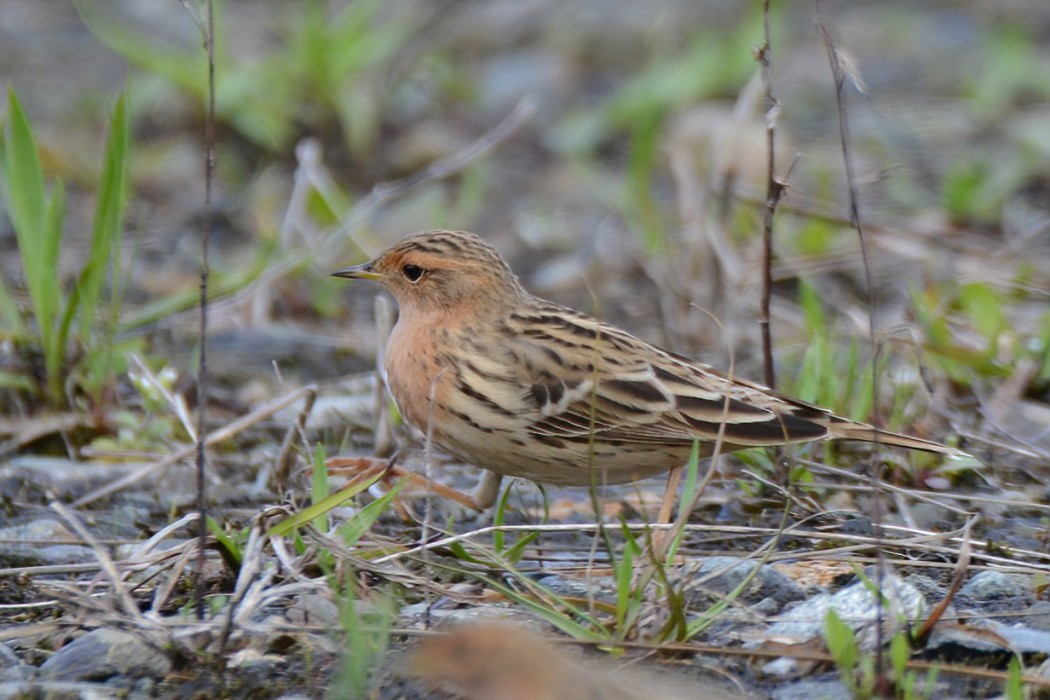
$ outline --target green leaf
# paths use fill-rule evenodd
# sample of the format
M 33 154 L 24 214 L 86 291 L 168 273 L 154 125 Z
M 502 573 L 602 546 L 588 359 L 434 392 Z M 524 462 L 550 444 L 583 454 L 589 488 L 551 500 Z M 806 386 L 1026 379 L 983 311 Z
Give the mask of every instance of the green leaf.
M 1008 666 L 1007 680 L 1004 690 L 1004 697 L 1008 700 L 1021 700 L 1025 697 L 1022 674 L 1022 665 L 1018 656 L 1014 655 L 1011 659 Z
M 45 296 L 48 300 L 48 309 L 44 318 L 38 314 L 42 344 L 44 349 L 49 393 L 52 401 L 59 402 L 63 392 L 62 365 L 66 350 L 66 338 L 57 332 L 56 325 L 62 300 L 61 290 L 58 283 L 58 250 L 62 235 L 62 225 L 65 209 L 65 190 L 61 181 L 56 181 L 49 205 L 45 230 L 42 237 L 45 245 L 44 255 L 47 272 L 44 276 Z
M 799 288 L 799 303 L 803 312 L 807 334 L 812 337 L 825 335 L 827 329 L 826 316 L 823 306 L 822 299 L 814 287 L 800 279 Z
M 209 515 L 206 519 L 206 524 L 208 529 L 218 542 L 231 556 L 239 565 L 243 559 L 243 551 L 239 544 L 227 535 L 223 527 Z
M 12 337 L 18 340 L 26 340 L 30 336 L 20 311 L 11 294 L 10 290 L 4 280 L 0 278 L 0 320 L 3 324 L 0 328 L 0 338 Z
M 994 351 L 997 338 L 1005 323 L 1002 307 L 1002 300 L 999 294 L 986 284 L 978 283 L 965 284 L 961 289 L 959 297 L 961 305 L 973 323 L 975 328 L 989 341 L 990 348 Z
M 906 666 L 910 655 L 910 648 L 906 634 L 902 632 L 895 635 L 892 639 L 890 645 L 890 658 L 894 673 L 894 678 L 899 681 L 905 677 Z
M 322 445 L 318 444 L 315 448 L 313 464 L 311 491 L 311 502 L 315 504 L 323 501 L 331 494 L 327 469 L 325 463 L 325 453 Z M 329 532 L 329 522 L 327 510 L 314 520 L 313 526 L 322 532 Z
M 99 177 L 91 242 L 87 261 L 81 271 L 65 309 L 57 341 L 58 345 L 65 348 L 75 320 L 79 339 L 90 351 L 87 361 L 97 371 L 86 374 L 89 394 L 97 395 L 109 381 L 117 364 L 115 357 L 117 346 L 114 341 L 121 306 L 120 257 L 123 239 L 124 212 L 128 188 L 128 170 L 130 135 L 126 97 L 122 93 L 117 99 L 112 110 L 108 136 Z M 109 312 L 102 336 L 96 339 L 94 332 L 98 300 L 108 272 L 110 278 L 111 296 Z
M 33 383 L 28 376 L 6 372 L 0 372 L 0 389 L 11 389 L 30 392 L 35 388 Z
M 390 504 L 407 482 L 404 478 L 384 494 L 358 511 L 355 516 L 339 526 L 338 532 L 348 547 L 354 545 L 365 533 L 369 531 L 378 518 L 388 509 Z
M 685 477 L 680 504 L 681 508 L 691 507 L 695 497 L 699 482 L 699 439 L 694 439 L 689 458 L 685 466 Z M 669 544 L 664 562 L 669 566 L 673 565 L 676 554 L 685 534 L 684 528 L 677 532 L 675 536 Z
M 844 680 L 851 678 L 847 685 L 852 685 L 851 675 L 857 666 L 859 654 L 858 647 L 853 630 L 847 624 L 843 622 L 834 609 L 829 609 L 825 618 L 825 641 L 830 653 L 834 659 Z
M 49 205 L 35 139 L 30 124 L 13 88 L 8 89 L 8 119 L 5 130 L 4 166 L 7 176 L 9 214 L 14 227 L 20 255 L 43 349 L 48 355 L 59 305 L 59 293 L 56 281 L 56 261 L 58 245 L 53 232 L 57 228 L 60 236 L 63 197 L 59 186 Z
M 383 476 L 380 472 L 371 478 L 344 488 L 282 521 L 270 529 L 267 534 L 272 537 L 288 535 L 297 529 L 335 508 L 368 488 L 375 483 Z
M 512 564 L 516 564 L 520 561 L 528 546 L 539 538 L 540 533 L 537 531 L 533 531 L 520 536 L 516 542 L 505 551 L 503 558 Z
M 485 562 L 469 553 L 462 543 L 458 541 L 454 541 L 448 544 L 449 549 L 455 557 L 459 560 L 482 566 L 488 566 L 489 562 Z

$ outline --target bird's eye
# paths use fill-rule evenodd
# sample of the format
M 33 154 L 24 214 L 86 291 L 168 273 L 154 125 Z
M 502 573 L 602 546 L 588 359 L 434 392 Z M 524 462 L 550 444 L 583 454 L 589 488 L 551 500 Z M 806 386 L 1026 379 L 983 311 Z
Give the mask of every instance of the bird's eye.
M 423 268 L 410 264 L 406 264 L 402 269 L 403 275 L 411 282 L 417 282 L 423 276 L 424 272 Z

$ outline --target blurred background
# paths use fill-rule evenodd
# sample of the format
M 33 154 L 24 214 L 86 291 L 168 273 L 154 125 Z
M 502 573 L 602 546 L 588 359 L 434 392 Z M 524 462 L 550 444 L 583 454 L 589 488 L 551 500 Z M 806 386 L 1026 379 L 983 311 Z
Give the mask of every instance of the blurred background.
M 211 262 L 216 304 L 211 326 L 215 377 L 244 400 L 268 394 L 277 383 L 330 377 L 371 367 L 378 337 L 372 319 L 376 288 L 329 278 L 329 271 L 364 259 L 406 233 L 437 226 L 475 230 L 496 243 L 531 291 L 624 325 L 649 340 L 755 378 L 763 376 L 757 342 L 762 214 L 767 183 L 765 96 L 754 53 L 763 38 L 761 3 L 667 0 L 633 4 L 600 0 L 362 0 L 354 2 L 228 0 L 216 3 L 217 176 Z M 1050 7 L 1042 1 L 1005 2 L 773 3 L 770 77 L 778 103 L 776 172 L 788 185 L 774 224 L 774 341 L 784 389 L 850 412 L 865 413 L 872 401 L 854 399 L 870 351 L 868 297 L 857 235 L 851 226 L 835 82 L 818 22 L 825 25 L 847 75 L 841 92 L 861 221 L 867 228 L 877 338 L 889 343 L 884 370 L 917 391 L 919 368 L 967 401 L 977 400 L 971 389 L 1024 371 L 1013 396 L 1046 400 L 1050 231 Z M 205 56 L 194 3 L 129 0 L 6 0 L 0 7 L 0 73 L 19 101 L 36 138 L 45 190 L 64 182 L 65 206 L 53 286 L 67 294 L 91 253 L 107 126 L 119 92 L 127 95 L 126 203 L 116 258 L 120 305 L 107 335 L 185 373 L 193 364 L 204 175 Z M 10 161 L 0 219 L 6 349 L 7 405 L 31 410 L 49 371 L 31 350 L 30 292 L 11 214 Z M 128 365 L 120 350 L 111 358 L 109 378 L 79 387 L 76 369 L 101 343 L 74 318 L 60 365 L 73 374 L 61 393 L 97 404 Z M 457 164 L 447 176 L 426 177 L 388 197 L 366 198 L 378 184 L 409 177 L 443 158 Z M 517 124 L 479 156 L 468 149 L 508 118 Z M 830 389 L 821 376 L 853 377 Z

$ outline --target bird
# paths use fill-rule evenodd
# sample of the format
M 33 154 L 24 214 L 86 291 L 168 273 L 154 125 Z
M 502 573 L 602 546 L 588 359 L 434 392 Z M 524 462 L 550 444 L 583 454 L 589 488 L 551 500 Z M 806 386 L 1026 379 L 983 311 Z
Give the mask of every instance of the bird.
M 699 676 L 690 678 L 656 667 L 619 668 L 605 661 L 583 658 L 554 645 L 546 638 L 519 624 L 485 621 L 455 627 L 423 640 L 408 656 L 405 671 L 432 686 L 453 691 L 467 700 L 627 700 L 705 698 L 711 700 L 728 700 L 745 696 L 730 691 L 717 681 Z
M 473 496 L 480 511 L 495 503 L 502 477 L 518 477 L 558 486 L 623 484 L 673 471 L 686 463 L 696 442 L 701 457 L 748 448 L 830 440 L 866 441 L 958 457 L 966 453 L 936 442 L 876 428 L 660 348 L 613 325 L 530 294 L 494 246 L 476 233 L 448 230 L 427 230 L 404 237 L 367 262 L 333 272 L 336 277 L 377 281 L 393 295 L 400 312 L 386 345 L 384 365 L 387 385 L 402 416 L 449 455 L 486 471 Z

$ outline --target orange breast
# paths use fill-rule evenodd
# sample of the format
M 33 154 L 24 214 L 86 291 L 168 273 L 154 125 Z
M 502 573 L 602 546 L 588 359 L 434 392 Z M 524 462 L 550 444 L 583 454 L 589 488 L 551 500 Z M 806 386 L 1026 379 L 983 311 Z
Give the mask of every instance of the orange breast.
M 407 325 L 399 322 L 395 327 L 388 341 L 385 358 L 387 379 L 390 390 L 403 417 L 420 430 L 426 430 L 429 412 L 429 398 L 433 393 L 441 371 L 434 345 L 433 333 L 421 324 Z

